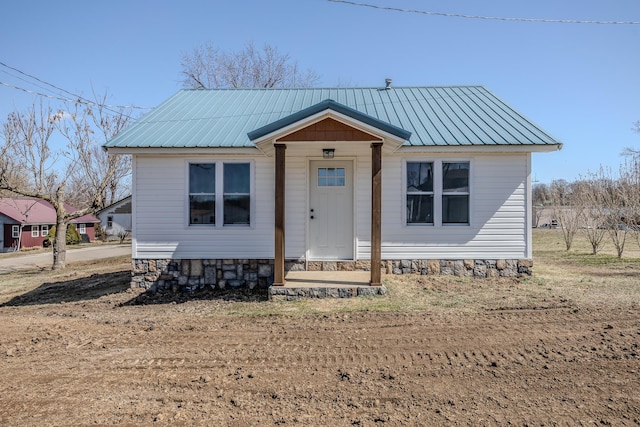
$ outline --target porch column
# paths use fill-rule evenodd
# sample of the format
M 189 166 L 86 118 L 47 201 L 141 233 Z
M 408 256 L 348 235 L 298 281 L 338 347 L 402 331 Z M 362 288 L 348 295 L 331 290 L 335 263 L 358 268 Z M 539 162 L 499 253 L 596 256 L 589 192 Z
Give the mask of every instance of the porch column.
M 286 144 L 274 144 L 275 150 L 275 237 L 274 254 L 275 258 L 274 265 L 274 286 L 284 286 L 285 284 L 285 225 L 285 154 Z
M 372 154 L 372 171 L 371 208 L 371 275 L 370 286 L 381 286 L 381 203 L 382 173 L 382 142 L 376 142 L 371 144 Z

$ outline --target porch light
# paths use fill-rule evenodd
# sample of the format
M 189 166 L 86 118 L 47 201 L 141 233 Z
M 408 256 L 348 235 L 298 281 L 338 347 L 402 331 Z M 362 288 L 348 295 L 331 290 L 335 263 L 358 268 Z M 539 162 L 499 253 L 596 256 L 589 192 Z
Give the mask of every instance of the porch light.
M 334 155 L 335 149 L 331 148 L 326 148 L 322 150 L 324 159 L 330 159 L 334 158 Z

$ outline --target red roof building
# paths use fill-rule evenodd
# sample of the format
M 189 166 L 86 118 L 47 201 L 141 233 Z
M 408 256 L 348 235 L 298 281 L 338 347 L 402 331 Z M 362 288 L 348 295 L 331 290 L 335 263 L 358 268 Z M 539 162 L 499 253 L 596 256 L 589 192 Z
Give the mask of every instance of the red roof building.
M 42 246 L 49 233 L 49 230 L 56 224 L 56 215 L 55 210 L 51 204 L 43 200 L 27 198 L 0 198 L 0 251 L 5 252 L 18 250 L 24 248 Z M 76 228 L 84 240 L 93 241 L 95 237 L 95 223 L 100 222 L 94 215 L 85 215 L 70 221 Z M 66 212 L 73 212 L 77 209 L 65 203 Z

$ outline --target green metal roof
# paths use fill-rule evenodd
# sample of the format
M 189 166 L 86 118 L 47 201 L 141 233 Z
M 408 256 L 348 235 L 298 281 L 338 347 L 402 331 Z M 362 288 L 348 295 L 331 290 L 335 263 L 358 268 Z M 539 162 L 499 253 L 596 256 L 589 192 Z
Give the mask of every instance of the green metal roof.
M 453 86 L 446 87 L 338 88 L 181 90 L 110 141 L 104 146 L 117 148 L 254 147 L 249 135 L 254 139 L 298 118 L 302 119 L 323 106 L 349 112 L 354 119 L 361 120 L 405 139 L 404 146 L 538 145 L 560 145 L 555 139 L 482 86 Z

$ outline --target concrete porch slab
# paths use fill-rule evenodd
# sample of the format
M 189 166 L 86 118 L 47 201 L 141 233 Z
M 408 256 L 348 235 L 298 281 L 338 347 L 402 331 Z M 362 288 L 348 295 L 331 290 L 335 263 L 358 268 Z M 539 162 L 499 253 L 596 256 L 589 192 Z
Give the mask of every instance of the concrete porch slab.
M 387 290 L 384 286 L 369 286 L 370 273 L 366 271 L 293 271 L 287 273 L 285 277 L 285 286 L 270 286 L 268 290 L 269 300 L 293 300 L 301 298 L 345 298 L 362 296 L 385 295 Z

